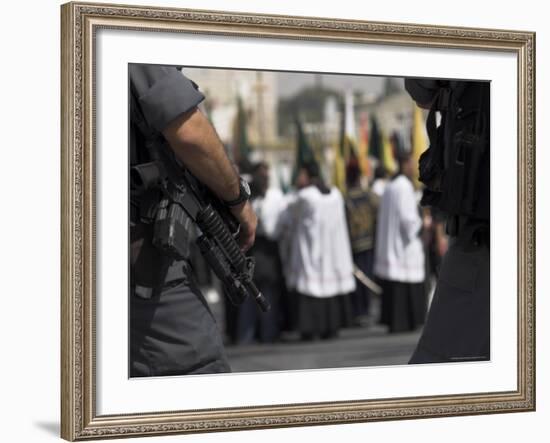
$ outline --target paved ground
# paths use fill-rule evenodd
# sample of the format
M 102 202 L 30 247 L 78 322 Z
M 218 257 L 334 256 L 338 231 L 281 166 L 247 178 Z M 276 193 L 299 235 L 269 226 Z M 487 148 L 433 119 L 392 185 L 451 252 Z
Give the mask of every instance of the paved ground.
M 419 338 L 420 331 L 416 332 L 399 334 L 387 334 L 385 327 L 375 326 L 370 328 L 357 328 L 341 330 L 339 338 L 329 340 L 309 342 L 301 342 L 293 335 L 286 335 L 283 342 L 275 344 L 259 344 L 243 346 L 227 346 L 226 348 L 231 366 L 234 372 L 242 372 L 343 367 L 375 366 L 407 364 Z
M 305 342 L 298 340 L 298 334 L 287 334 L 282 337 L 282 341 L 276 344 L 232 345 L 226 344 L 226 350 L 233 372 L 242 372 L 286 370 L 328 368 L 397 365 L 407 364 L 415 348 L 420 335 L 420 330 L 408 333 L 392 334 L 387 334 L 387 327 L 376 325 L 368 327 L 358 327 L 341 330 L 338 338 L 328 340 Z M 224 330 L 224 318 L 223 307 L 217 292 L 203 288 L 203 292 L 210 304 L 221 330 Z M 379 318 L 380 301 L 377 297 L 371 301 L 372 318 Z

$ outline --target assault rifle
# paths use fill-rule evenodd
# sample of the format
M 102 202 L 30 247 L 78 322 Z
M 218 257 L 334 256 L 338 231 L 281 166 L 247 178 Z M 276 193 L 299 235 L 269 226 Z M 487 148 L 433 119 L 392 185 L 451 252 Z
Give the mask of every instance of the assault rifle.
M 189 172 L 181 167 L 165 145 L 148 151 L 155 154 L 154 161 L 134 166 L 130 170 L 133 189 L 143 192 L 154 187 L 162 190 L 162 198 L 156 209 L 153 244 L 174 259 L 184 259 L 187 255 L 186 249 L 190 219 L 200 231 L 196 243 L 201 253 L 210 267 L 223 284 L 225 294 L 234 305 L 240 305 L 249 296 L 253 297 L 262 311 L 266 313 L 270 308 L 269 303 L 253 282 L 254 259 L 243 254 L 236 240 L 239 230 L 238 222 L 225 205 Z

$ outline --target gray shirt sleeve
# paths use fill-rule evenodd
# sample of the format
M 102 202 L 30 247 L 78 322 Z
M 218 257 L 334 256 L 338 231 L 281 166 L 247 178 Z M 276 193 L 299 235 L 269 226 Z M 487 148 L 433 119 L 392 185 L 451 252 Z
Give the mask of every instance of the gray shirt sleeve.
M 183 113 L 195 108 L 204 98 L 203 94 L 198 90 L 197 86 L 174 67 L 152 65 L 130 64 L 129 69 L 130 83 L 134 93 L 137 98 L 143 114 L 149 126 L 161 133 L 170 122 Z

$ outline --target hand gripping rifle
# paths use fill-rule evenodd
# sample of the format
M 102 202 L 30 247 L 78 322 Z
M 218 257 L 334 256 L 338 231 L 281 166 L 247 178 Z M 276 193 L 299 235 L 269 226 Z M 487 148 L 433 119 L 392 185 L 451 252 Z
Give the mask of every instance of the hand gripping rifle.
M 221 281 L 226 295 L 235 306 L 240 305 L 249 296 L 253 297 L 263 312 L 270 310 L 270 304 L 253 283 L 254 259 L 243 254 L 235 238 L 239 231 L 239 225 L 236 219 L 222 202 L 215 196 L 188 171 L 181 167 L 166 145 L 155 144 L 159 148 L 148 146 L 154 161 L 131 167 L 131 180 L 133 188 L 143 192 L 154 187 L 162 190 L 162 198 L 157 207 L 154 228 L 153 244 L 174 259 L 184 259 L 187 255 L 186 239 L 188 235 L 189 218 L 197 226 L 199 233 L 196 243 L 207 263 Z

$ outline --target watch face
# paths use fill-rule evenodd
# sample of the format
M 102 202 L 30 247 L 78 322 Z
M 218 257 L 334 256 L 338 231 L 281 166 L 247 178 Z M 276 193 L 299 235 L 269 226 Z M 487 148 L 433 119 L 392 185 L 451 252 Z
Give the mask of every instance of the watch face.
M 241 180 L 242 187 L 244 190 L 245 194 L 249 197 L 250 197 L 251 193 L 250 187 L 248 182 L 247 181 L 243 179 L 244 180 Z

